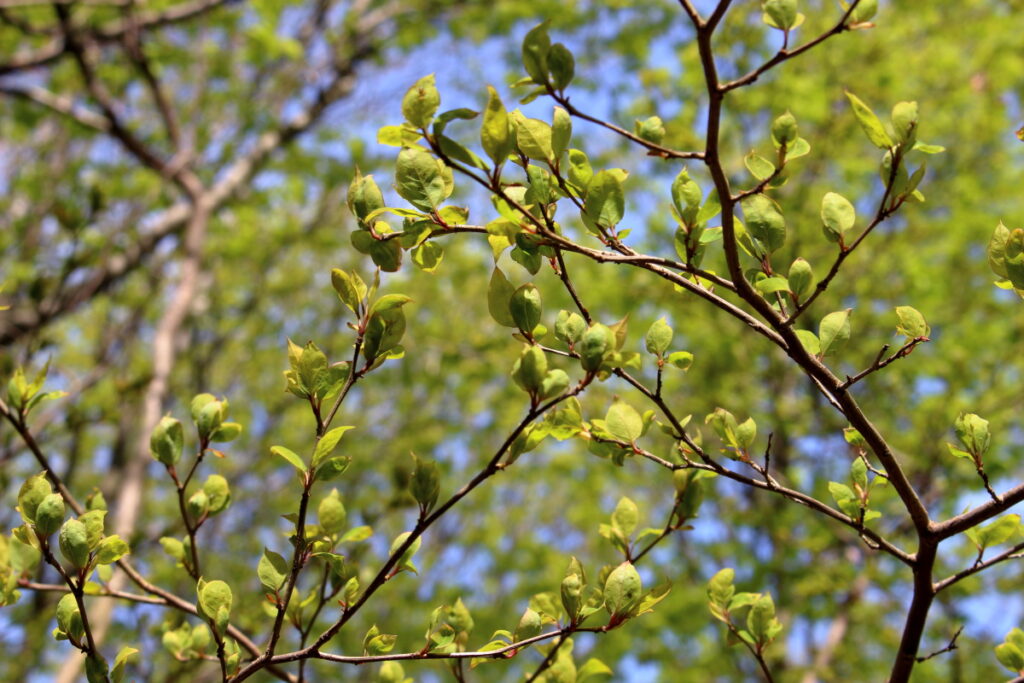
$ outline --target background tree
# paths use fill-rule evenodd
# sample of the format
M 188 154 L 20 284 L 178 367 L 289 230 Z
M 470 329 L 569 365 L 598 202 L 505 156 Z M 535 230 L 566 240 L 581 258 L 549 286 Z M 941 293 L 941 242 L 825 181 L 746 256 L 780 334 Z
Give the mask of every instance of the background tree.
M 152 427 L 166 409 L 184 420 L 190 396 L 206 390 L 227 396 L 244 431 L 222 461 L 202 463 L 200 478 L 216 470 L 232 482 L 233 504 L 198 531 L 204 576 L 253 578 L 234 585 L 231 622 L 260 640 L 270 625 L 254 570 L 264 546 L 288 555 L 278 515 L 296 511 L 299 488 L 269 446 L 310 444 L 310 405 L 280 392 L 283 338 L 316 340 L 332 360 L 350 357 L 352 336 L 326 282 L 332 266 L 372 279 L 372 264 L 347 245 L 355 226 L 340 208 L 354 166 L 371 171 L 388 151 L 363 142 L 382 122 L 397 123 L 405 87 L 431 69 L 439 72 L 444 100 L 484 109 L 482 82 L 506 80 L 502 71 L 461 74 L 436 55 L 453 42 L 484 35 L 525 14 L 542 19 L 544 7 L 449 13 L 435 40 L 423 33 L 417 8 L 256 5 L 240 10 L 203 5 L 156 8 L 65 6 L 5 10 L 12 48 L 4 78 L 11 155 L 4 274 L 12 308 L 2 321 L 11 366 L 50 358 L 68 398 L 38 407 L 29 423 L 63 480 L 80 496 L 98 484 L 115 510 L 107 527 L 122 534 L 154 582 L 194 601 L 195 579 L 161 555 L 158 537 L 184 535 L 175 487 L 149 453 Z M 1014 224 L 1012 109 L 1021 71 L 1007 5 L 890 4 L 875 18 L 880 28 L 843 35 L 727 94 L 717 137 L 719 174 L 696 159 L 684 163 L 705 192 L 725 178 L 740 192 L 778 158 L 771 123 L 789 108 L 812 152 L 787 164 L 788 183 L 768 193 L 783 206 L 789 239 L 771 261 L 780 274 L 800 255 L 822 279 L 838 248 L 820 235 L 822 196 L 831 190 L 854 200 L 862 229 L 884 199 L 873 156 L 842 91 L 845 86 L 879 110 L 917 99 L 923 139 L 947 146 L 921 185 L 929 200 L 885 219 L 804 315 L 812 331 L 825 313 L 854 307 L 852 341 L 829 365 L 841 376 L 870 368 L 896 325 L 893 305 L 912 305 L 928 319 L 931 341 L 852 387 L 934 521 L 986 500 L 975 467 L 946 450 L 958 412 L 982 414 L 998 436 L 983 465 L 996 495 L 1014 484 L 1011 454 L 1021 441 L 1010 420 L 1019 392 L 1019 322 L 1013 297 L 992 288 L 982 249 L 1000 216 Z M 770 494 L 719 478 L 711 483 L 693 530 L 669 536 L 638 563 L 646 586 L 668 576 L 676 587 L 654 613 L 603 636 L 574 635 L 575 655 L 597 654 L 620 673 L 677 680 L 753 676 L 759 660 L 719 638 L 705 612 L 705 583 L 721 566 L 736 566 L 741 587 L 771 592 L 787 630 L 761 661 L 779 679 L 882 679 L 893 661 L 913 583 L 903 562 L 868 548 L 855 531 Z M 341 442 L 353 463 L 337 485 L 353 529 L 368 523 L 376 534 L 345 552 L 372 577 L 393 539 L 415 520 L 409 451 L 440 462 L 442 500 L 472 478 L 522 417 L 524 394 L 505 375 L 522 348 L 487 320 L 491 251 L 480 237 L 443 236 L 444 259 L 437 272 L 384 276 L 384 292 L 406 292 L 406 359 L 387 362 L 353 389 L 339 420 L 360 430 Z M 529 595 L 558 588 L 570 555 L 578 555 L 593 585 L 621 553 L 595 533 L 624 494 L 639 503 L 645 524 L 662 525 L 676 506 L 672 475 L 630 458 L 621 469 L 586 456 L 585 444 L 549 440 L 437 521 L 416 557 L 422 579 L 390 582 L 334 639 L 339 652 L 357 653 L 372 623 L 399 635 L 399 648 L 420 638 L 433 606 L 461 598 L 473 614 L 472 644 L 515 623 Z M 678 6 L 623 11 L 582 9 L 551 33 L 574 49 L 578 74 L 561 106 L 577 116 L 573 146 L 586 150 L 593 168 L 625 167 L 630 250 L 686 262 L 676 251 L 668 190 L 682 161 L 644 155 L 577 115 L 619 122 L 660 148 L 700 153 L 709 127 L 706 71 L 700 64 L 712 47 L 723 83 L 772 60 L 784 33 L 766 28 L 756 8 L 699 7 L 715 29 L 714 42 L 695 35 Z M 576 291 L 594 319 L 609 323 L 631 313 L 625 350 L 644 352 L 643 333 L 662 315 L 675 327 L 674 345 L 696 359 L 685 378 L 666 374 L 665 403 L 683 413 L 718 415 L 704 430 L 705 451 L 737 472 L 756 475 L 718 454 L 714 427 L 730 426 L 720 407 L 758 422 L 757 463 L 771 431 L 771 468 L 777 478 L 847 515 L 828 482 L 849 485 L 851 457 L 864 446 L 841 439 L 845 420 L 780 352 L 721 309 L 676 292 L 633 264 L 603 264 L 565 253 Z M 987 628 L 980 616 L 1006 567 L 939 592 L 920 655 L 943 648 L 965 623 L 958 649 L 919 666 L 922 676 L 994 677 L 1000 666 L 989 652 L 1017 618 Z M 361 99 L 374 125 L 341 104 L 331 134 L 290 145 L 305 106 L 316 109 L 358 88 L 358 67 L 367 58 L 394 65 L 408 48 L 412 64 Z M 26 656 L 6 662 L 11 674 L 40 666 L 56 597 L 40 590 L 7 611 Z M 126 642 L 151 652 L 181 617 L 136 605 L 116 610 L 107 653 Z M 884 514 L 870 525 L 906 552 L 915 552 L 914 528 L 892 488 L 871 490 L 870 507 Z M 796 46 L 850 22 L 833 4 L 800 3 L 807 22 L 785 35 Z M 621 377 L 588 386 L 583 417 L 603 418 L 614 393 L 641 410 L 651 407 Z M 23 481 L 38 469 L 15 430 L 4 431 L 10 511 Z M 537 279 L 548 328 L 574 300 L 542 257 Z M 972 564 L 979 551 L 963 536 L 942 544 L 936 580 Z M 460 178 L 454 198 L 481 227 L 497 214 Z M 563 660 L 525 652 L 501 668 L 475 670 L 472 675 L 501 677 Z M 166 657 L 142 675 L 179 677 L 201 663 Z M 587 249 L 608 248 L 581 233 L 568 197 L 556 216 Z M 702 267 L 738 283 L 716 243 L 707 247 Z M 140 528 L 131 499 L 147 462 L 152 475 Z M 476 149 L 478 120 L 450 122 L 450 137 Z M 722 282 L 714 294 L 757 315 L 770 315 Z M 664 460 L 671 441 L 652 432 L 640 443 Z M 505 256 L 498 265 L 518 284 L 531 276 Z M 523 108 L 550 122 L 550 99 Z M 513 42 L 488 41 L 478 50 L 497 55 Z M 649 355 L 636 380 L 657 382 Z M 338 618 L 333 603 L 324 608 L 320 629 Z M 962 50 L 934 38 L 956 30 Z M 115 601 L 91 599 L 88 614 Z M 404 205 L 381 179 L 391 206 Z M 207 44 L 198 70 L 193 46 Z M 457 301 L 463 316 L 441 316 Z

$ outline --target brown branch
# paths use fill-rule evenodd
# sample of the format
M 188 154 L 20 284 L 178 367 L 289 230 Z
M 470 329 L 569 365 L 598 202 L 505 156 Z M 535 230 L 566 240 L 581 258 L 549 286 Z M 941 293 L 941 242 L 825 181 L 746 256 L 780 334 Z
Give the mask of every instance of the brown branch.
M 15 415 L 4 402 L 0 399 L 0 416 L 12 424 L 25 444 L 61 495 L 67 505 L 78 516 L 86 511 L 84 507 L 70 492 L 50 465 L 49 460 L 19 416 Z M 195 616 L 199 615 L 197 608 L 194 604 L 169 591 L 163 589 L 145 579 L 127 558 L 121 558 L 115 564 L 143 591 L 159 599 L 163 605 Z M 254 657 L 260 654 L 258 646 L 242 631 L 230 623 L 226 632 Z M 269 667 L 271 673 L 282 680 L 295 683 L 295 677 L 277 667 Z M 112 590 L 108 583 L 107 592 L 120 596 L 120 591 Z
M 919 663 L 922 662 L 927 661 L 942 654 L 958 649 L 957 640 L 963 631 L 965 626 L 960 626 L 952 636 L 950 640 L 946 646 L 927 655 L 917 657 L 916 661 Z
M 1018 543 L 1018 544 L 994 557 L 983 562 L 975 562 L 975 564 L 948 577 L 940 581 L 936 582 L 933 586 L 933 590 L 936 594 L 966 578 L 1005 561 L 1024 557 L 1024 543 Z
M 532 407 L 506 438 L 482 470 L 461 488 L 428 515 L 421 517 L 402 544 L 392 552 L 374 577 L 356 600 L 345 608 L 341 616 L 310 645 L 293 652 L 271 656 L 265 653 L 238 672 L 233 681 L 243 681 L 271 663 L 282 663 L 320 656 L 319 649 L 336 635 L 360 609 L 393 575 L 399 561 L 414 543 L 439 519 L 460 501 L 491 477 L 505 469 L 501 461 L 521 433 L 539 417 L 563 401 L 582 392 L 594 377 L 589 375 L 573 389 L 543 404 Z
M 840 19 L 832 28 L 813 39 L 793 49 L 782 48 L 769 60 L 745 75 L 721 85 L 722 90 L 726 92 L 753 83 L 763 74 L 774 67 L 788 60 L 803 54 L 831 37 L 851 29 L 847 22 L 861 0 L 853 0 Z
M 699 152 L 680 151 L 665 147 L 644 139 L 633 133 L 614 124 L 610 123 L 581 111 L 571 104 L 568 97 L 551 91 L 552 98 L 557 102 L 571 115 L 603 127 L 630 141 L 647 149 L 651 156 L 656 156 L 666 159 L 703 159 L 703 153 Z
M 140 30 L 151 30 L 183 22 L 203 15 L 239 0 L 197 0 L 193 2 L 180 4 L 166 10 L 145 12 L 138 16 L 137 25 Z M 0 63 L 0 76 L 20 71 L 47 66 L 68 54 L 67 46 L 62 38 L 57 38 L 42 47 L 17 53 L 6 63 Z M 90 38 L 98 43 L 109 43 L 118 41 L 132 28 L 128 19 L 119 19 L 98 27 L 87 29 Z M 47 2 L 48 5 L 66 4 Z

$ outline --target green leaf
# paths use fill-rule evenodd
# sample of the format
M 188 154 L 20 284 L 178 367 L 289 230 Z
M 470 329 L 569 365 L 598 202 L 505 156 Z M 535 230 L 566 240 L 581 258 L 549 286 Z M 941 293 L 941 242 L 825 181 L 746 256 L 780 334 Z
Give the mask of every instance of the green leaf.
M 856 219 L 855 209 L 849 201 L 837 193 L 829 192 L 822 197 L 821 216 L 826 236 L 833 241 L 838 241 L 846 231 L 853 227 Z
M 998 660 L 1002 665 L 1014 673 L 1018 674 L 1024 671 L 1024 650 L 1009 642 L 1005 642 L 995 647 L 995 653 Z
M 623 187 L 618 175 L 608 170 L 601 170 L 591 180 L 588 188 L 584 206 L 587 214 L 595 223 L 607 229 L 612 228 L 620 222 L 624 216 L 625 200 Z
M 283 556 L 266 548 L 258 563 L 257 574 L 261 584 L 268 592 L 275 593 L 284 586 L 290 572 L 290 566 Z
M 164 416 L 153 430 L 150 440 L 150 453 L 157 460 L 167 466 L 172 466 L 180 459 L 184 445 L 184 435 L 181 422 L 168 416 Z
M 1016 514 L 1008 514 L 1001 517 L 997 520 L 985 526 L 976 529 L 976 541 L 979 547 L 983 549 L 1006 542 L 1017 534 L 1020 530 L 1021 516 Z
M 912 146 L 916 140 L 916 134 L 918 122 L 918 107 L 917 102 L 912 101 L 910 102 L 900 102 L 895 105 L 892 111 L 891 118 L 893 129 L 899 142 L 905 145 Z
M 771 126 L 771 136 L 774 146 L 778 149 L 784 145 L 788 145 L 798 138 L 798 128 L 796 118 L 788 111 L 783 114 L 775 118 Z
M 555 157 L 553 142 L 553 132 L 552 127 L 543 121 L 525 117 L 520 115 L 512 117 L 516 140 L 516 144 L 520 152 L 530 159 L 542 161 L 553 161 Z
M 572 131 L 572 123 L 570 115 L 561 107 L 555 107 L 554 110 L 551 137 L 553 154 L 552 159 L 559 159 L 568 148 L 571 139 Z
M 533 329 L 539 324 L 542 310 L 542 303 L 539 291 L 532 283 L 527 283 L 515 290 L 511 296 L 508 307 L 515 326 L 527 336 L 532 336 Z
M 759 279 L 754 283 L 756 288 L 761 294 L 766 296 L 778 292 L 787 292 L 790 288 L 789 281 L 785 278 L 778 276 L 766 277 Z
M 635 567 L 629 562 L 623 562 L 610 573 L 605 583 L 604 590 L 605 607 L 612 616 L 621 616 L 627 614 L 641 597 L 642 591 L 642 584 L 640 576 Z
M 550 39 L 547 30 L 548 22 L 546 21 L 531 29 L 525 36 L 522 45 L 522 58 L 524 67 L 534 83 L 544 86 L 548 81 L 548 65 L 547 58 L 551 45 Z
M 575 67 L 575 62 L 573 54 L 566 46 L 561 43 L 556 43 L 551 46 L 547 53 L 547 65 L 552 78 L 552 86 L 557 90 L 564 90 L 570 83 L 574 77 Z
M 631 406 L 623 402 L 617 401 L 612 404 L 607 413 L 605 420 L 609 433 L 619 439 L 629 442 L 633 442 L 643 434 L 643 420 L 639 413 Z
M 895 308 L 898 320 L 897 332 L 909 338 L 927 337 L 930 333 L 930 328 L 926 322 L 922 314 L 915 309 L 909 306 L 899 306 Z
M 20 488 L 18 496 L 18 507 L 22 517 L 27 522 L 34 522 L 39 505 L 52 493 L 52 489 L 45 475 L 41 473 L 33 476 L 26 480 Z
M 615 337 L 611 329 L 599 323 L 594 323 L 583 335 L 577 347 L 580 356 L 583 369 L 588 372 L 596 372 L 600 369 L 606 354 L 612 352 L 615 347 Z
M 230 489 L 227 481 L 223 476 L 216 474 L 211 474 L 203 484 L 203 491 L 207 497 L 209 514 L 216 514 L 227 508 L 231 501 Z
M 761 181 L 766 180 L 774 174 L 776 169 L 773 163 L 752 151 L 744 159 L 745 166 L 756 179 Z
M 636 135 L 642 139 L 652 143 L 660 145 L 664 138 L 666 131 L 662 119 L 657 116 L 652 116 L 642 121 L 638 119 L 635 121 L 634 130 Z
M 817 336 L 811 330 L 797 329 L 794 332 L 804 348 L 809 354 L 817 356 L 820 355 L 821 351 L 820 342 Z
M 48 537 L 59 530 L 63 522 L 66 511 L 64 501 L 60 494 L 48 494 L 37 506 L 35 512 L 35 526 L 38 533 L 44 537 Z
M 179 561 L 183 560 L 185 556 L 184 544 L 178 539 L 170 537 L 162 537 L 159 540 L 165 552 L 173 558 Z
M 110 675 L 112 683 L 120 683 L 124 680 L 125 674 L 125 669 L 129 659 L 140 651 L 135 648 L 125 646 L 120 650 L 116 656 L 114 665 L 110 672 Z
M 396 570 L 406 570 L 418 573 L 416 567 L 412 562 L 412 558 L 418 550 L 422 542 L 422 536 L 417 536 L 399 559 L 396 565 Z M 403 532 L 393 541 L 389 551 L 389 555 L 394 555 L 406 542 L 411 535 L 411 532 Z
M 421 149 L 405 148 L 399 154 L 396 166 L 396 192 L 418 209 L 429 213 L 438 208 L 448 195 L 443 177 L 437 162 L 430 154 Z
M 369 220 L 369 216 L 374 212 L 384 207 L 383 196 L 372 175 L 364 177 L 357 169 L 356 173 L 349 187 L 347 197 L 347 204 L 350 210 L 362 224 Z
M 568 174 L 570 182 L 584 194 L 593 176 L 593 171 L 586 154 L 580 150 L 570 149 L 568 154 L 569 166 Z
M 317 508 L 317 519 L 322 531 L 327 534 L 336 534 L 342 530 L 345 526 L 347 518 L 346 510 L 342 502 L 340 494 L 336 489 L 332 489 L 330 493 L 321 500 Z
M 425 514 L 430 511 L 436 503 L 440 492 L 440 474 L 436 462 L 429 459 L 421 459 L 413 454 L 414 466 L 409 485 L 410 492 Z
M 751 235 L 759 241 L 768 252 L 773 252 L 784 244 L 786 237 L 786 229 L 785 220 L 778 204 L 764 194 L 756 194 L 745 198 L 741 202 L 746 226 Z
M 99 543 L 95 552 L 95 560 L 98 564 L 105 565 L 114 563 L 130 552 L 128 544 L 115 534 L 104 538 Z
M 352 426 L 340 426 L 329 431 L 318 441 L 315 450 L 312 461 L 312 467 L 318 467 L 322 462 L 331 457 L 339 442 L 343 435 L 348 431 L 355 428 Z
M 694 358 L 692 353 L 684 351 L 675 351 L 668 355 L 667 362 L 673 367 L 685 371 L 689 369 L 693 362 Z
M 200 578 L 197 587 L 199 613 L 209 619 L 220 633 L 224 633 L 228 622 L 233 600 L 232 592 L 227 582 L 216 580 L 207 582 Z
M 771 595 L 766 593 L 760 596 L 752 605 L 747 617 L 747 628 L 758 643 L 765 643 L 769 641 L 773 623 L 775 619 L 775 608 Z
M 336 478 L 346 471 L 351 462 L 351 458 L 347 456 L 341 456 L 328 459 L 317 468 L 315 476 L 315 481 L 329 481 Z
M 861 508 L 859 498 L 849 486 L 838 482 L 830 481 L 828 484 L 829 491 L 839 507 L 843 512 L 852 518 L 858 518 Z
M 795 26 L 797 19 L 797 4 L 796 0 L 763 0 L 762 5 L 765 15 L 771 20 L 765 22 L 776 28 L 787 31 Z
M 85 526 L 88 545 L 90 552 L 96 548 L 103 537 L 104 533 L 104 521 L 107 513 L 106 510 L 91 510 L 80 515 L 77 519 Z
M 500 325 L 516 329 L 517 325 L 510 311 L 510 304 L 514 289 L 500 269 L 495 268 L 490 279 L 488 289 L 488 310 L 493 319 Z
M 663 317 L 655 321 L 648 330 L 645 336 L 645 346 L 647 351 L 658 356 L 662 356 L 671 344 L 674 334 L 672 329 Z
M 991 445 L 991 437 L 988 421 L 973 413 L 961 413 L 954 422 L 954 428 L 958 438 L 971 454 L 979 458 L 985 454 Z
M 440 96 L 435 85 L 435 76 L 431 74 L 417 81 L 415 85 L 410 88 L 405 95 L 402 102 L 402 112 L 407 121 L 415 127 L 424 130 L 430 123 L 440 104 Z
M 851 92 L 847 91 L 846 95 L 850 102 L 856 117 L 872 144 L 882 149 L 888 150 L 895 145 L 880 120 L 866 104 Z
M 589 658 L 578 670 L 576 674 L 575 683 L 584 683 L 588 680 L 597 676 L 613 676 L 614 672 L 605 664 L 601 660 L 594 658 Z
M 481 142 L 484 150 L 497 166 L 504 162 L 512 151 L 513 147 L 513 141 L 507 112 L 496 90 L 488 85 L 488 101 L 482 117 Z
M 818 335 L 820 346 L 820 356 L 824 357 L 837 354 L 844 348 L 851 335 L 850 316 L 852 309 L 829 313 L 820 322 Z
M 812 293 L 815 282 L 812 268 L 810 264 L 802 258 L 798 258 L 793 261 L 790 267 L 787 280 L 789 289 L 797 299 L 805 299 Z
M 578 313 L 562 310 L 557 317 L 554 329 L 556 338 L 568 344 L 574 345 L 580 341 L 587 328 L 586 321 Z
M 88 539 L 88 534 L 85 524 L 76 519 L 69 519 L 60 527 L 59 540 L 59 546 L 62 554 L 75 568 L 80 569 L 84 568 L 88 562 L 90 549 Z
M 866 22 L 873 18 L 877 12 L 878 8 L 878 0 L 861 0 L 851 14 L 850 19 L 852 23 L 859 23 Z M 850 3 L 845 2 L 840 0 L 845 10 Z
M 272 446 L 270 450 L 274 454 L 280 456 L 293 466 L 300 472 L 304 474 L 307 470 L 302 458 L 288 448 L 281 446 Z
M 622 497 L 618 502 L 611 516 L 611 522 L 612 528 L 619 532 L 624 538 L 628 538 L 637 527 L 639 519 L 639 512 L 636 503 L 627 497 Z
M 371 537 L 373 534 L 372 528 L 366 525 L 362 525 L 351 529 L 348 531 L 341 537 L 340 542 L 344 543 L 347 542 L 354 543 L 363 541 Z

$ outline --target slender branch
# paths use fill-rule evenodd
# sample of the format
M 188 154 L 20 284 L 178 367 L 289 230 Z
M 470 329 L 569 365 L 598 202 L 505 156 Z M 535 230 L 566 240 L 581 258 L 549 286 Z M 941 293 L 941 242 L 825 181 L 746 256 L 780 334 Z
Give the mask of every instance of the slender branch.
M 137 19 L 136 25 L 139 30 L 150 30 L 183 22 L 203 15 L 221 7 L 239 0 L 197 0 L 190 3 L 183 3 L 162 11 L 152 11 L 140 14 Z M 7 63 L 0 64 L 0 76 L 20 71 L 46 66 L 56 61 L 68 53 L 67 46 L 61 37 L 42 47 L 15 54 Z M 108 43 L 117 41 L 133 27 L 128 19 L 120 19 L 104 25 L 87 30 L 91 39 L 99 43 Z M 50 6 L 60 3 L 47 2 Z
M 166 602 L 161 598 L 121 591 L 101 590 L 100 592 L 94 593 L 90 593 L 90 597 L 106 597 L 144 604 L 166 606 Z M 71 589 L 64 585 L 40 583 L 31 581 L 24 579 L 19 579 L 18 586 L 25 589 L 40 592 L 68 593 Z
M 583 112 L 570 103 L 569 98 L 552 90 L 550 95 L 557 102 L 571 115 L 603 127 L 634 143 L 648 149 L 651 156 L 656 156 L 666 159 L 702 159 L 704 155 L 700 152 L 680 151 L 665 147 L 647 140 L 618 126 Z
M 864 370 L 851 377 L 848 375 L 846 381 L 839 387 L 844 391 L 857 382 L 871 374 L 880 370 L 896 361 L 909 356 L 918 345 L 924 342 L 929 341 L 927 337 L 917 337 L 909 340 L 899 349 L 888 357 L 883 359 L 885 353 L 890 346 L 884 345 L 871 365 Z
M 1024 501 L 1024 483 L 1021 483 L 1000 496 L 998 500 L 991 500 L 975 508 L 943 522 L 934 524 L 930 529 L 937 539 L 943 540 L 973 527 L 1005 511 L 1020 502 Z
M 243 681 L 270 663 L 281 663 L 319 656 L 319 648 L 332 639 L 372 596 L 392 577 L 399 561 L 418 538 L 450 509 L 486 481 L 507 467 L 500 462 L 518 437 L 535 420 L 549 410 L 563 401 L 582 392 L 593 378 L 589 375 L 573 389 L 543 404 L 532 407 L 507 437 L 482 470 L 460 489 L 428 515 L 420 519 L 401 545 L 392 552 L 374 577 L 356 600 L 345 608 L 341 616 L 310 645 L 294 652 L 272 656 L 266 653 L 242 669 L 233 680 Z
M 1 399 L 0 401 L 0 415 L 10 422 L 69 507 L 79 516 L 85 512 L 85 508 L 70 492 L 50 465 L 49 460 L 25 425 Z M 131 563 L 127 558 L 121 558 L 115 564 L 142 590 L 158 599 L 162 605 L 181 611 L 194 616 L 200 616 L 196 605 L 167 590 L 163 589 L 148 581 Z M 226 632 L 244 649 L 254 656 L 260 655 L 261 651 L 252 639 L 237 627 L 229 624 Z M 272 665 L 269 670 L 274 676 L 290 683 L 296 683 L 296 677 Z M 105 592 L 112 597 L 122 597 L 131 601 L 118 590 L 111 590 L 109 586 Z
M 1024 557 L 1024 541 L 1003 552 L 983 562 L 975 562 L 975 564 L 948 577 L 940 581 L 936 582 L 933 586 L 933 590 L 936 594 L 946 589 L 962 580 L 987 569 L 997 564 L 1013 559 L 1019 559 Z
M 544 658 L 530 676 L 526 679 L 526 683 L 534 683 L 539 676 L 551 666 L 554 662 L 558 652 L 568 638 L 568 635 L 563 635 L 553 644 Z
M 813 39 L 793 49 L 782 48 L 769 60 L 745 75 L 731 81 L 722 84 L 722 90 L 726 92 L 753 83 L 762 75 L 774 67 L 788 60 L 803 54 L 831 37 L 851 29 L 847 22 L 861 0 L 853 0 L 847 8 L 840 19 L 832 28 Z
M 957 640 L 965 628 L 961 625 L 952 636 L 947 645 L 941 649 L 934 651 L 927 655 L 917 657 L 916 661 L 919 663 L 922 662 L 927 661 L 942 654 L 958 649 Z

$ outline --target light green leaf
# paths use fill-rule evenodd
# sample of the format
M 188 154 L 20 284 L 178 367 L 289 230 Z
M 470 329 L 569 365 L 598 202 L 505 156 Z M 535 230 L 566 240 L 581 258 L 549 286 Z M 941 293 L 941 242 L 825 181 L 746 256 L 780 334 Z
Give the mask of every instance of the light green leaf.
M 421 149 L 405 148 L 399 154 L 396 166 L 396 192 L 414 206 L 425 212 L 431 212 L 439 206 L 448 195 L 443 177 L 437 162 L 430 154 Z
M 304 473 L 306 472 L 306 467 L 301 457 L 286 447 L 280 446 L 272 446 L 270 450 L 272 453 L 281 457 L 296 468 L 299 472 Z
M 822 320 L 819 326 L 818 336 L 820 343 L 820 355 L 823 357 L 839 353 L 849 340 L 851 335 L 850 316 L 852 308 L 827 314 Z
M 865 103 L 852 93 L 847 90 L 846 95 L 849 100 L 858 121 L 872 143 L 881 149 L 889 149 L 895 145 L 881 122 L 871 109 Z

